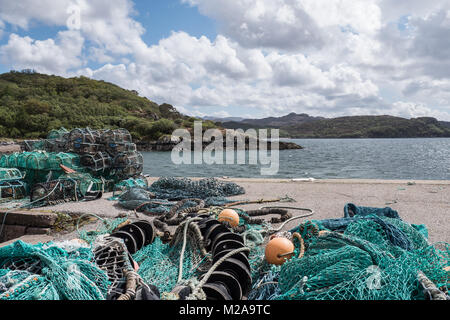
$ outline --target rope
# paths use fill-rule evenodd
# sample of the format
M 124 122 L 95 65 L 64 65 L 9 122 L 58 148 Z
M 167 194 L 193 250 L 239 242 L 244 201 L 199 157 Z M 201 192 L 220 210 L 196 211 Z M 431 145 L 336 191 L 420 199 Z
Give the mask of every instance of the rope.
M 140 276 L 135 272 L 130 270 L 124 270 L 124 274 L 126 278 L 126 292 L 120 295 L 117 300 L 134 300 L 134 299 L 136 295 L 136 290 Z
M 265 200 L 266 199 L 262 199 L 250 201 L 239 201 L 231 203 L 225 205 L 225 207 L 230 207 L 238 205 L 253 204 L 261 203 L 280 202 L 295 202 L 295 200 L 286 195 L 285 197 L 281 198 Z
M 182 280 L 183 264 L 184 256 L 187 240 L 187 231 L 188 227 L 191 222 L 201 220 L 201 218 L 194 217 L 186 221 L 184 226 L 183 237 L 183 243 L 180 255 L 179 270 L 178 278 L 177 283 L 181 281 Z
M 313 210 L 308 208 L 294 207 L 282 207 L 276 206 L 278 207 L 261 207 L 260 209 L 274 208 L 285 209 L 289 209 L 305 211 L 309 211 L 310 213 L 304 215 L 292 217 L 293 218 L 288 219 L 281 224 L 278 228 L 269 230 L 269 234 L 278 232 L 279 231 L 288 223 L 294 220 L 295 220 L 311 216 L 315 213 L 314 212 Z
M 428 293 L 429 297 L 430 296 L 431 300 L 447 300 L 446 294 L 437 288 L 437 286 L 421 271 L 419 271 L 417 275 L 418 280 L 424 288 L 424 292 Z
M 302 237 L 299 233 L 295 232 L 294 234 L 293 232 L 293 237 L 297 238 L 299 240 L 300 244 L 300 251 L 298 257 L 298 258 L 302 258 L 303 257 L 305 252 L 305 248 L 304 241 Z

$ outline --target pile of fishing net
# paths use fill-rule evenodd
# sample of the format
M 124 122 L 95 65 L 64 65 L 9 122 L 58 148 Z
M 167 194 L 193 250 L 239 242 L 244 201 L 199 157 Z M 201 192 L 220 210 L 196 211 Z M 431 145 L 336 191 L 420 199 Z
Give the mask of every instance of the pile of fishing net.
M 162 177 L 152 184 L 148 188 L 140 187 L 133 187 L 122 193 L 118 198 L 119 202 L 119 206 L 129 210 L 136 210 L 141 212 L 164 213 L 169 212 L 172 207 L 179 201 L 187 199 L 198 199 L 205 200 L 205 207 L 222 205 L 232 201 L 225 197 L 243 194 L 245 193 L 245 189 L 237 184 L 232 182 L 220 181 L 214 178 L 207 178 L 198 180 L 194 180 L 186 178 Z M 197 205 L 192 200 L 184 203 L 182 209 Z
M 300 255 L 300 243 L 296 241 L 296 251 L 293 257 L 281 266 L 269 266 L 261 258 L 259 266 L 259 276 L 249 299 L 303 300 L 346 300 L 350 299 L 365 300 L 402 300 L 445 299 L 449 287 L 450 245 L 445 243 L 428 244 L 425 225 L 414 225 L 401 220 L 397 212 L 389 208 L 358 207 L 349 203 L 344 209 L 345 215 L 343 219 L 310 220 L 290 231 L 299 233 L 304 241 L 305 251 Z
M 57 244 L 53 243 L 30 245 L 19 240 L 7 246 L 0 248 L 0 300 L 104 300 L 106 296 L 109 282 L 106 273 L 95 264 L 94 256 L 90 248 L 74 242 L 69 242 Z
M 198 180 L 194 180 L 186 178 L 163 177 L 156 181 L 149 187 L 149 191 L 155 194 L 155 198 L 174 200 L 180 200 L 188 198 L 199 198 L 204 200 L 213 197 L 225 197 L 244 194 L 245 190 L 244 188 L 235 183 L 222 181 L 214 178 L 207 178 Z

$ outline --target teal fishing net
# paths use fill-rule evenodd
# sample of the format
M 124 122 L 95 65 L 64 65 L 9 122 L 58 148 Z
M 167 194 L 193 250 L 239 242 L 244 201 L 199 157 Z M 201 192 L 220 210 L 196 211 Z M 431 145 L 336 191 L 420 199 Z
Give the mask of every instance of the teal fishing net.
M 108 279 L 105 273 L 95 265 L 92 252 L 90 248 L 69 244 L 61 245 L 53 243 L 30 245 L 19 240 L 10 245 L 0 248 L 0 300 L 105 300 L 108 284 Z
M 244 189 L 235 183 L 220 181 L 214 178 L 210 178 L 198 180 L 194 180 L 186 178 L 176 178 L 170 177 L 168 178 L 161 178 L 152 184 L 148 188 L 136 187 L 132 187 L 118 196 L 119 206 L 129 210 L 139 209 L 138 211 L 157 213 L 162 213 L 169 212 L 171 208 L 180 200 L 193 198 L 205 200 L 205 207 L 223 205 L 233 201 L 226 198 L 227 197 L 246 193 Z M 186 202 L 180 210 L 195 204 L 192 202 Z
M 233 182 L 226 182 L 213 178 L 207 178 L 198 180 L 194 180 L 186 178 L 163 177 L 152 184 L 148 189 L 150 192 L 154 193 L 156 198 L 174 200 L 180 200 L 188 198 L 194 198 L 205 199 L 213 197 L 225 197 L 243 194 L 245 193 L 245 189 Z
M 100 220 L 100 225 L 94 230 L 80 230 L 77 225 L 78 238 L 92 245 L 98 237 L 102 235 L 110 234 L 122 224 L 126 222 L 129 219 L 125 217 L 121 218 L 109 219 L 105 219 L 98 217 Z M 83 217 L 81 215 L 80 219 Z
M 341 219 L 308 221 L 290 231 L 300 233 L 304 240 L 306 249 L 302 257 L 298 257 L 298 243 L 293 257 L 276 270 L 267 268 L 264 273 L 263 262 L 259 266 L 261 273 L 249 297 L 257 299 L 302 300 L 419 300 L 430 298 L 428 293 L 431 289 L 418 279 L 418 274 L 422 273 L 442 292 L 448 292 L 450 256 L 449 245 L 445 243 L 428 244 L 426 236 L 425 226 L 412 225 L 404 221 L 390 208 L 379 209 L 353 206 L 353 213 Z
M 186 229 L 184 224 L 180 225 L 175 232 L 173 240 L 169 243 L 163 243 L 159 237 L 153 243 L 145 247 L 133 255 L 133 259 L 140 265 L 138 273 L 147 284 L 155 285 L 163 295 L 170 292 L 179 284 L 188 281 L 198 281 L 198 277 L 203 273 L 210 262 L 201 240 L 201 235 L 200 231 L 195 224 L 190 223 Z

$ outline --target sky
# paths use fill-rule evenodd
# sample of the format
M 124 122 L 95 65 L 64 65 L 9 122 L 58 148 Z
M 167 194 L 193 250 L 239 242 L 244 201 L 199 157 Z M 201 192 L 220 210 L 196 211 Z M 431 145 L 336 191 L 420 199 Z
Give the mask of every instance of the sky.
M 129 0 L 0 0 L 0 73 L 24 69 L 67 77 L 85 76 L 114 83 L 158 103 L 169 103 L 187 115 L 220 117 L 235 116 L 257 118 L 283 115 L 293 112 L 328 117 L 355 115 L 390 115 L 408 118 L 427 116 L 450 121 L 450 0 L 162 0 L 133 1 Z

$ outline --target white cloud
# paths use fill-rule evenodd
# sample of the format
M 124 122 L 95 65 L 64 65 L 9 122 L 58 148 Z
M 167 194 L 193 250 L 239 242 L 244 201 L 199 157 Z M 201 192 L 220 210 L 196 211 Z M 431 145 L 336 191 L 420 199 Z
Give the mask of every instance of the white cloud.
M 154 101 L 171 103 L 185 113 L 200 115 L 215 107 L 217 114 L 226 114 L 228 106 L 254 108 L 256 115 L 280 115 L 294 111 L 326 116 L 360 114 L 431 115 L 448 118 L 450 103 L 450 42 L 446 40 L 450 30 L 450 2 L 446 0 L 395 0 L 234 0 L 181 0 L 198 8 L 201 13 L 217 21 L 219 33 L 216 38 L 194 37 L 183 31 L 174 32 L 151 47 L 144 42 L 143 36 L 146 31 L 136 19 L 132 0 L 88 0 L 39 1 L 24 0 L 20 2 L 0 0 L 0 38 L 4 23 L 27 30 L 39 23 L 62 28 L 56 37 L 45 40 L 35 40 L 12 32 L 7 43 L 0 48 L 2 62 L 15 68 L 33 68 L 42 72 L 66 75 L 83 75 L 112 82 L 128 89 L 134 89 Z M 67 31 L 66 23 L 70 13 L 66 10 L 69 4 L 77 4 L 81 11 L 80 30 Z
M 421 103 L 399 101 L 392 104 L 391 115 L 394 115 L 407 118 L 426 117 L 433 117 L 437 118 L 441 120 L 450 120 L 450 113 L 436 110 L 434 110 Z
M 314 20 L 309 16 L 298 2 L 293 0 L 237 0 L 233 1 L 221 0 L 185 0 L 183 1 L 199 7 L 200 12 L 217 20 L 221 31 L 224 35 L 238 42 L 241 46 L 248 47 L 260 47 L 290 49 L 288 50 L 310 47 L 320 48 L 324 43 L 321 31 Z
M 94 1 L 82 0 L 65 0 L 57 1 L 43 0 L 38 2 L 31 0 L 14 1 L 0 0 L 0 19 L 12 25 L 26 30 L 35 24 L 39 23 L 51 26 L 58 26 L 68 29 L 70 25 L 71 18 L 75 13 L 69 9 L 73 8 L 77 8 L 76 12 L 79 12 L 79 31 L 84 38 L 89 40 L 98 48 L 94 53 L 93 58 L 98 58 L 99 52 L 102 52 L 105 58 L 108 54 L 118 55 L 135 54 L 146 49 L 146 45 L 142 40 L 141 36 L 145 31 L 141 24 L 135 20 L 130 16 L 134 13 L 133 4 L 130 0 L 98 0 Z
M 38 21 L 50 25 L 64 25 L 69 16 L 70 15 L 65 12 L 71 3 L 75 3 L 75 1 L 65 0 L 60 0 L 56 1 L 50 0 L 42 0 L 38 1 L 28 0 L 14 1 L 4 0 L 0 0 L 0 17 L 3 21 L 28 30 L 34 21 Z
M 21 37 L 15 34 L 11 34 L 9 38 L 8 43 L 0 48 L 0 52 L 1 60 L 4 64 L 9 65 L 16 69 L 31 68 L 43 73 L 60 74 L 65 74 L 68 69 L 82 67 L 82 61 L 80 58 L 84 40 L 77 31 L 62 31 L 57 34 L 56 39 L 38 40 L 34 40 L 27 36 Z

